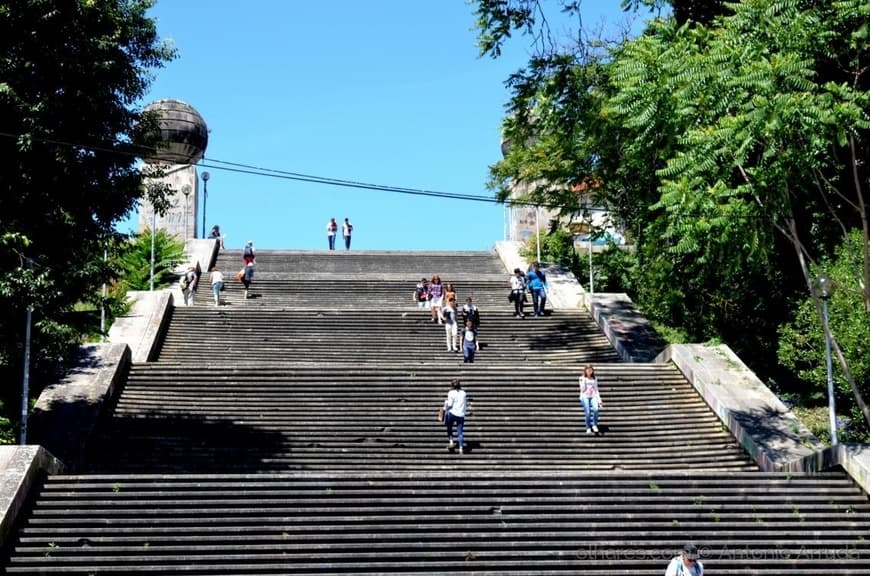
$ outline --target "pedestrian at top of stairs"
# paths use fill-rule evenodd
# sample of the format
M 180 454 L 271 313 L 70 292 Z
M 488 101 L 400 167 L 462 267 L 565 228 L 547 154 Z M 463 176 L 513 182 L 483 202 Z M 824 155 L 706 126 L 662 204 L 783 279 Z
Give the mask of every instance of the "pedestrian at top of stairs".
M 224 237 L 221 232 L 219 225 L 215 224 L 212 228 L 209 234 L 208 239 L 213 239 L 218 241 L 218 245 L 219 249 L 224 249 Z
M 256 252 L 253 241 L 249 240 L 244 248 L 243 253 L 243 261 L 246 266 L 249 263 L 254 263 L 256 260 Z
M 346 216 L 344 222 L 342 226 L 342 233 L 344 240 L 346 250 L 350 250 L 352 237 L 353 225 Z
M 335 241 L 338 228 L 338 224 L 333 216 L 327 223 L 326 228 L 328 239 L 329 250 L 335 250 Z
M 703 576 L 704 567 L 700 561 L 697 547 L 692 544 L 688 543 L 682 547 L 680 555 L 674 557 L 670 562 L 665 572 L 665 576 Z

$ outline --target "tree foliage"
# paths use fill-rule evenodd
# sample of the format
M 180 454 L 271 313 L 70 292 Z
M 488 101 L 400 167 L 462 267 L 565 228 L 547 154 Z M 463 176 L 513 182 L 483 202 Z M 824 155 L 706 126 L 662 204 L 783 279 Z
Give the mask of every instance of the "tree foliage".
M 118 282 L 125 291 L 132 290 L 149 290 L 151 282 L 151 263 L 152 231 L 148 229 L 132 238 L 121 248 L 117 258 L 117 267 L 121 273 Z M 154 239 L 154 283 L 155 289 L 165 288 L 179 280 L 176 268 L 185 261 L 184 248 L 184 243 L 162 229 L 157 231 Z
M 537 55 L 507 82 L 512 89 L 511 113 L 504 123 L 509 146 L 504 159 L 491 168 L 491 184 L 503 200 L 519 193 L 537 204 L 556 206 L 569 218 L 582 212 L 571 183 L 587 182 L 597 205 L 606 207 L 628 234 L 635 248 L 626 264 L 633 272 L 633 296 L 655 321 L 670 324 L 697 342 L 717 337 L 734 347 L 763 377 L 777 374 L 777 332 L 794 314 L 790 303 L 810 294 L 820 324 L 819 300 L 812 298 L 812 273 L 856 229 L 863 241 L 851 275 L 838 279 L 844 289 L 859 296 L 865 323 L 870 315 L 870 243 L 865 196 L 870 122 L 866 73 L 869 3 L 859 0 L 746 0 L 732 3 L 672 2 L 672 15 L 651 21 L 641 36 L 608 43 L 577 36 L 578 44 Z M 483 30 L 481 47 L 494 55 L 514 30 L 543 39 L 543 2 L 478 0 L 478 14 L 494 26 Z M 850 376 L 845 352 L 832 332 L 834 348 L 856 407 L 870 420 L 862 395 L 868 384 Z M 663 8 L 659 0 L 625 0 L 625 9 Z M 582 14 L 582 3 L 553 1 L 556 5 Z M 605 45 L 605 53 L 589 50 Z
M 807 389 L 815 391 L 812 396 L 819 404 L 825 405 L 827 401 L 826 381 L 825 334 L 818 320 L 816 308 L 811 296 L 800 300 L 794 319 L 780 327 L 779 350 L 779 360 L 796 375 Z M 870 387 L 870 323 L 865 316 L 854 311 L 861 308 L 861 294 L 853 290 L 835 289 L 828 303 L 828 313 L 831 330 L 837 337 L 854 378 L 865 391 Z M 864 243 L 859 230 L 854 230 L 850 235 L 848 241 L 840 245 L 832 259 L 824 259 L 813 270 L 814 275 L 828 277 L 835 282 L 835 286 L 848 286 L 853 283 L 857 266 L 860 261 Z M 851 387 L 842 372 L 835 363 L 833 377 L 836 389 L 838 412 L 848 416 L 852 424 L 840 436 L 844 440 L 868 438 L 868 428 L 857 405 L 851 402 Z
M 0 375 L 5 383 L 19 381 L 25 309 L 32 306 L 37 323 L 33 332 L 33 364 L 35 389 L 40 371 L 62 359 L 61 350 L 75 337 L 64 326 L 63 317 L 79 300 L 99 301 L 99 286 L 114 274 L 103 260 L 104 250 L 113 243 L 115 223 L 127 215 L 143 194 L 142 177 L 136 167 L 137 124 L 141 116 L 136 107 L 148 88 L 152 71 L 174 56 L 173 50 L 158 39 L 155 23 L 146 15 L 151 0 L 18 0 L 0 5 L 0 155 L 4 160 L 0 165 Z M 166 191 L 154 190 L 158 197 Z

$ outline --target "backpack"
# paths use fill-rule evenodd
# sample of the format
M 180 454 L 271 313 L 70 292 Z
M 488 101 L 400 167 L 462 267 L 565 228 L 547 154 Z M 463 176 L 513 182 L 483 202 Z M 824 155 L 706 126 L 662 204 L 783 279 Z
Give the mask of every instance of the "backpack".
M 182 290 L 186 290 L 189 286 L 189 279 L 187 274 L 185 274 L 181 279 L 180 283 L 180 287 Z
M 243 256 L 246 257 L 253 257 L 253 248 L 250 246 L 245 246 Z

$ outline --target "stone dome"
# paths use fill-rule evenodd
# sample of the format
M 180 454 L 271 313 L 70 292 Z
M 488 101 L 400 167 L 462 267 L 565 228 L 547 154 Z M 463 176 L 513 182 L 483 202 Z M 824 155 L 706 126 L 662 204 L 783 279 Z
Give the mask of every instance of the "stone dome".
M 161 99 L 147 105 L 143 111 L 153 113 L 156 117 L 159 134 L 155 136 L 157 151 L 143 159 L 149 163 L 194 164 L 202 158 L 206 150 L 208 142 L 208 131 L 206 123 L 200 114 L 191 106 L 185 102 L 175 99 Z

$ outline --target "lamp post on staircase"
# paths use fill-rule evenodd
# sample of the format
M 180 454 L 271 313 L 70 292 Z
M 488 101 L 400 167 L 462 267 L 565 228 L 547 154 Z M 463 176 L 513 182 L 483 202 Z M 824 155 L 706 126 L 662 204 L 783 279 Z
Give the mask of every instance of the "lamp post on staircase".
M 206 216 L 207 194 L 207 183 L 210 177 L 209 171 L 204 171 L 201 176 L 204 185 L 203 194 L 203 203 L 202 226 L 202 239 L 206 238 Z
M 817 279 L 815 283 L 816 294 L 822 301 L 823 328 L 825 339 L 827 384 L 831 445 L 835 447 L 838 443 L 836 420 L 835 400 L 832 373 L 832 364 L 831 341 L 828 312 L 828 301 L 833 294 L 834 289 L 832 279 L 822 276 Z

